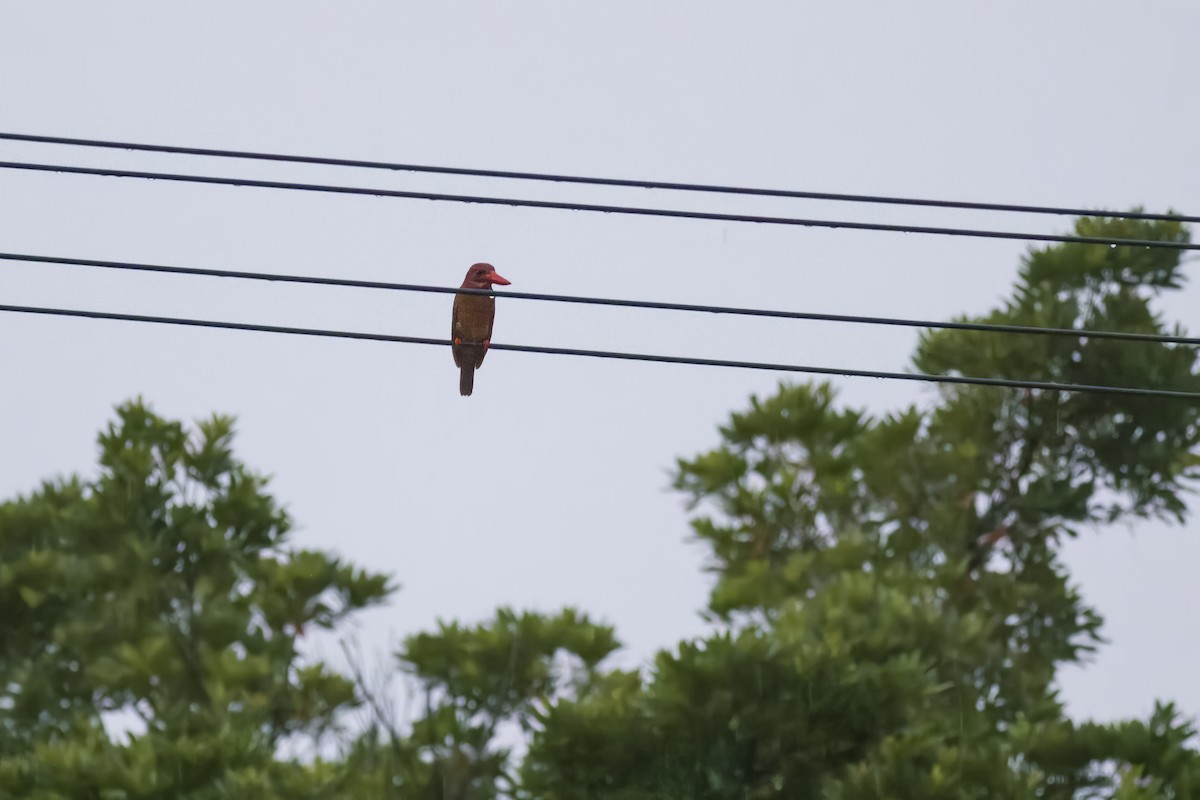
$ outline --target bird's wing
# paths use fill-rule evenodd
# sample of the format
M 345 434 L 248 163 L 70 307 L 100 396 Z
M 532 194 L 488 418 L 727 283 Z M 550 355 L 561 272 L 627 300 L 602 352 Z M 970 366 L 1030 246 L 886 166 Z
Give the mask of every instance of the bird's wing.
M 452 353 L 454 360 L 456 366 L 461 367 L 461 361 L 462 349 L 460 345 L 454 344 L 455 340 L 465 340 L 462 330 L 462 326 L 460 320 L 460 303 L 463 298 L 461 295 L 455 295 L 453 304 L 452 317 L 452 330 L 451 334 L 452 348 Z

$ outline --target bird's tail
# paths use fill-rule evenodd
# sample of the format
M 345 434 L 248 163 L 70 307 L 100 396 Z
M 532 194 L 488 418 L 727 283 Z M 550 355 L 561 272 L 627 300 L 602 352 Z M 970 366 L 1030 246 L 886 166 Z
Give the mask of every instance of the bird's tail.
M 471 395 L 473 390 L 473 383 L 475 367 L 464 363 L 460 368 L 460 396 L 467 396 Z

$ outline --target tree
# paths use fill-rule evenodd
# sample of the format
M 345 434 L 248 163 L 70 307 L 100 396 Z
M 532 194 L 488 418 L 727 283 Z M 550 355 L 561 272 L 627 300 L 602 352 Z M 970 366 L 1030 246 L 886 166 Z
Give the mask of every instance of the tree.
M 692 501 L 694 534 L 712 555 L 711 634 L 660 653 L 645 673 L 604 667 L 619 644 L 613 630 L 572 609 L 553 615 L 505 609 L 475 627 L 451 622 L 407 639 L 380 681 L 402 674 L 424 706 L 414 720 L 401 719 L 354 659 L 350 677 L 297 657 L 296 640 L 308 626 L 329 627 L 390 594 L 388 579 L 287 544 L 288 516 L 232 452 L 231 420 L 214 416 L 191 431 L 130 402 L 101 437 L 100 476 L 52 482 L 0 507 L 0 797 L 59 798 L 377 797 L 440 800 L 590 800 L 826 798 L 1191 798 L 1200 794 L 1200 761 L 1194 725 L 1166 702 L 1145 721 L 1100 724 L 1068 720 L 1054 690 L 1058 668 L 1083 658 L 1100 640 L 1102 621 L 1074 589 L 1058 552 L 1063 540 L 1111 522 L 1186 518 L 1185 494 L 1200 480 L 1200 405 L 1172 399 L 945 386 L 931 400 L 880 418 L 838 406 L 830 385 L 787 385 L 730 417 L 717 448 L 677 463 L 675 486 Z M 1013 325 L 1161 333 L 1168 329 L 1151 308 L 1154 296 L 1183 282 L 1177 251 L 1067 244 L 1030 253 L 1012 298 L 981 321 Z M 920 371 L 1200 391 L 1196 349 L 1167 344 L 945 330 L 923 336 L 913 362 Z M 1085 218 L 1076 227 L 1081 235 L 1188 241 L 1178 223 Z M 332 731 L 345 746 L 336 757 L 302 762 L 282 754 L 284 742 L 316 743 Z M 117 737 L 105 726 L 114 711 L 137 717 L 136 730 Z M 358 706 L 371 720 L 365 729 L 348 728 L 345 713 Z
M 194 431 L 156 415 L 140 401 L 120 406 L 116 421 L 100 437 L 100 475 L 94 482 L 75 478 L 47 483 L 28 497 L 0 504 L 0 675 L 0 795 L 26 798 L 325 797 L 339 770 L 321 762 L 305 765 L 277 757 L 278 746 L 291 736 L 313 741 L 336 726 L 339 714 L 358 702 L 351 682 L 318 662 L 301 663 L 295 643 L 306 626 L 329 628 L 348 615 L 385 599 L 391 590 L 387 578 L 351 567 L 324 553 L 288 547 L 289 517 L 265 491 L 267 482 L 232 456 L 233 421 L 222 416 L 199 422 Z M 135 731 L 115 742 L 104 724 L 115 711 L 136 719 Z
M 535 710 L 590 683 L 600 662 L 619 646 L 612 630 L 569 608 L 554 616 L 500 609 L 494 620 L 471 628 L 445 622 L 436 632 L 409 637 L 382 682 L 403 673 L 413 694 L 424 698 L 424 713 L 414 720 L 400 720 L 385 693 L 369 684 L 359 659 L 347 649 L 353 674 L 343 677 L 320 662 L 301 661 L 296 641 L 314 627 L 329 629 L 360 609 L 385 601 L 392 589 L 387 578 L 342 563 L 329 555 L 288 546 L 289 516 L 266 491 L 267 482 L 234 458 L 232 420 L 214 416 L 189 431 L 135 401 L 117 408 L 117 419 L 100 437 L 100 476 L 92 482 L 74 478 L 46 483 L 31 496 L 0 504 L 0 696 L 0 796 L 51 800 L 85 798 L 261 798 L 390 797 L 480 800 L 515 790 L 511 749 Z M 282 745 L 310 751 L 332 735 L 336 757 L 305 761 L 284 756 Z M 364 709 L 372 724 L 357 728 L 346 712 Z M 132 732 L 114 731 L 108 723 L 119 717 L 133 721 Z
M 494 619 L 472 626 L 441 622 L 437 631 L 409 636 L 396 656 L 398 664 L 410 681 L 411 695 L 423 698 L 423 714 L 404 730 L 378 693 L 372 694 L 360 670 L 356 678 L 371 701 L 374 725 L 360 741 L 356 751 L 371 767 L 370 787 L 363 796 L 399 797 L 435 800 L 486 800 L 514 796 L 520 789 L 514 773 L 513 748 L 530 729 L 535 716 L 559 698 L 578 695 L 599 678 L 599 664 L 620 646 L 611 627 L 596 624 L 572 608 L 550 615 L 499 608 Z
M 404 669 L 415 678 L 425 699 L 425 716 L 415 723 L 409 745 L 420 748 L 422 773 L 409 779 L 409 786 L 425 789 L 410 795 L 431 800 L 486 800 L 517 793 L 518 786 L 511 771 L 511 745 L 502 744 L 506 725 L 510 742 L 520 733 L 529 731 L 534 715 L 561 696 L 585 690 L 595 679 L 599 664 L 620 645 L 610 626 L 598 625 L 572 608 L 554 616 L 501 608 L 493 620 L 471 628 L 444 622 L 436 633 L 420 633 L 408 638 L 398 656 Z
M 523 771 L 527 796 L 541 798 L 756 798 L 1189 797 L 1200 793 L 1200 761 L 1189 724 L 1168 704 L 1145 723 L 1077 725 L 1066 719 L 1053 687 L 1057 668 L 1080 659 L 1100 641 L 1101 618 L 1081 601 L 1058 555 L 1062 540 L 1104 523 L 1152 517 L 1183 521 L 1186 494 L 1200 477 L 1200 407 L 1185 400 L 944 385 L 934 400 L 876 420 L 860 410 L 838 408 L 829 385 L 784 386 L 731 417 L 718 448 L 678 463 L 675 484 L 700 511 L 691 524 L 710 555 L 716 579 L 708 609 L 718 633 L 660 654 L 647 678 L 617 672 L 542 712 Z M 1066 244 L 1035 251 L 1024 262 L 1013 298 L 979 321 L 1002 324 L 1165 333 L 1169 329 L 1150 307 L 1154 297 L 1183 283 L 1178 250 Z M 913 362 L 919 371 L 1200 391 L 1195 348 L 1088 337 L 1008 336 L 943 329 L 923 336 Z M 1186 230 L 1176 223 L 1083 218 L 1078 234 L 1187 242 Z

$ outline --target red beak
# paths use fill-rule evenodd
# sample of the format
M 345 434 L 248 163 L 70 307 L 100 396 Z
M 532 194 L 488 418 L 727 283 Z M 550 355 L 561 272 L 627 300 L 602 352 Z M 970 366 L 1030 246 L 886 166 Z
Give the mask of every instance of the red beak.
M 510 285 L 511 282 L 501 276 L 493 270 L 489 275 L 487 279 L 491 284 L 506 285 Z

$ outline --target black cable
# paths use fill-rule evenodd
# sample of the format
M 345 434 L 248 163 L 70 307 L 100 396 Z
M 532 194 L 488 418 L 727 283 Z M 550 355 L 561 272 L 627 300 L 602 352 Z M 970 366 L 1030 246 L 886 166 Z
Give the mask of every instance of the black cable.
M 475 294 L 542 301 L 761 317 L 939 329 L 963 330 L 995 333 L 1064 336 L 1076 338 L 1113 339 L 1165 344 L 1200 345 L 1200 338 L 1183 336 L 1113 331 L 962 322 L 947 322 L 813 312 L 786 311 L 667 302 L 632 300 L 513 291 L 494 291 L 386 282 L 161 265 L 0 252 L 0 260 L 19 261 L 158 273 L 253 280 L 273 282 L 445 294 Z
M 1030 241 L 1134 246 L 1186 250 L 1200 250 L 1200 244 L 1158 240 L 1120 239 L 1051 234 L 1041 234 L 941 227 L 855 222 L 663 209 L 436 193 L 234 178 L 68 166 L 20 162 L 0 162 L 0 168 L 71 174 L 134 178 L 217 185 L 222 185 L 428 200 L 664 217 L 770 224 L 836 229 L 865 230 Z
M 1060 207 L 911 198 L 672 182 L 631 179 L 604 178 L 557 174 L 421 165 L 363 160 L 164 145 L 0 132 L 0 139 L 26 142 L 227 158 L 437 174 L 622 187 L 848 202 L 1071 216 L 1091 216 L 1143 220 L 1171 220 L 1193 223 L 1200 222 L 1200 216 L 1113 211 Z
M 887 372 L 676 356 L 523 345 L 491 344 L 492 350 L 706 366 L 911 381 L 945 384 L 958 384 L 1060 391 L 1200 400 L 1200 392 L 1035 381 L 1011 379 Z M 20 313 L 126 321 L 337 338 L 431 345 L 450 345 L 448 339 L 304 328 L 80 310 L 9 305 L 0 305 L 0 312 Z

